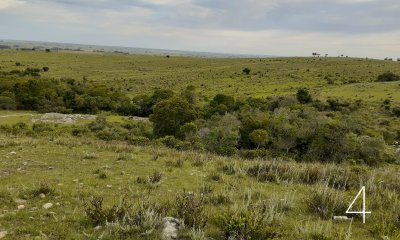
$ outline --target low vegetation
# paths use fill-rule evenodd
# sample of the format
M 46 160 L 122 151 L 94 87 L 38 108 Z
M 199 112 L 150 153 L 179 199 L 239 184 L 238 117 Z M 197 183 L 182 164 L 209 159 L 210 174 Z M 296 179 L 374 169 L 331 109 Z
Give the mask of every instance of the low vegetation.
M 396 239 L 400 236 L 399 221 L 400 185 L 398 179 L 400 130 L 398 84 L 396 78 L 400 71 L 397 63 L 357 59 L 206 59 L 122 56 L 104 54 L 46 53 L 47 59 L 58 54 L 64 57 L 66 66 L 46 59 L 40 53 L 22 52 L 18 55 L 8 49 L 0 52 L 0 59 L 12 58 L 12 62 L 4 61 L 0 63 L 0 163 L 0 232 L 4 229 L 10 239 L 162 239 L 166 216 L 178 223 L 178 239 Z M 106 64 L 106 69 L 115 72 L 115 83 L 105 81 L 92 68 L 87 76 L 76 76 L 68 67 L 75 68 L 77 60 L 85 71 L 94 67 L 92 60 L 109 58 L 111 66 Z M 363 224 L 359 215 L 344 213 L 362 186 L 367 188 L 367 222 Z M 148 84 L 126 80 L 127 61 L 136 72 L 139 62 L 143 79 L 149 80 Z M 79 114 L 94 114 L 59 123 L 43 116 L 50 112 L 64 113 L 66 118 Z M 148 67 L 158 65 L 176 84 L 158 78 Z M 357 86 L 367 90 L 356 97 L 346 93 Z M 38 58 L 32 63 L 22 57 L 37 53 Z M 334 221 L 333 216 L 348 216 L 350 220 Z M 274 80 L 281 81 L 281 88 L 275 90 Z M 372 89 L 378 96 L 363 98 L 364 94 L 371 94 Z M 212 70 L 196 71 L 205 66 L 211 66 Z M 360 69 L 369 69 L 370 73 L 359 73 Z M 362 205 L 358 202 L 353 206 L 357 211 Z M 260 90 L 249 93 L 252 85 Z M 161 65 L 160 61 L 168 61 L 170 65 Z M 176 79 L 186 76 L 184 83 Z M 335 73 L 333 69 L 346 69 Z

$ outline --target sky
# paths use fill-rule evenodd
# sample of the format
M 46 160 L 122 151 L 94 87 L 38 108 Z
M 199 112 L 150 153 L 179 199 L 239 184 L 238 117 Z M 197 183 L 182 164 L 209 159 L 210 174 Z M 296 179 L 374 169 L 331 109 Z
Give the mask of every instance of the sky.
M 133 47 L 199 51 L 225 53 L 290 56 L 308 56 L 315 52 L 332 56 L 345 55 L 359 57 L 382 58 L 400 58 L 400 0 L 394 0 L 0 0 L 0 39 L 28 40 Z

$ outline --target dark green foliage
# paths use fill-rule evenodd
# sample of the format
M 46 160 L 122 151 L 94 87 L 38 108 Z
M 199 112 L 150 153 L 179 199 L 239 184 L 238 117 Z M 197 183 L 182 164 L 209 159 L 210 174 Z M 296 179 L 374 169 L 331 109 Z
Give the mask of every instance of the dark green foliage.
M 302 88 L 298 90 L 296 95 L 297 97 L 297 99 L 300 103 L 305 104 L 312 102 L 312 98 L 310 93 L 309 93 L 308 89 L 304 88 Z
M 16 108 L 26 110 L 34 110 L 42 112 L 58 112 L 67 113 L 72 112 L 91 113 L 95 113 L 100 110 L 117 112 L 124 115 L 132 113 L 132 104 L 130 100 L 121 94 L 103 85 L 90 84 L 86 82 L 78 82 L 72 79 L 51 80 L 47 79 L 34 79 L 30 78 L 26 79 L 22 78 L 18 80 L 6 77 L 0 84 L 0 108 L 7 109 L 12 109 Z M 31 68 L 27 68 L 22 75 L 34 75 L 39 73 L 41 69 Z
M 400 117 L 400 107 L 394 107 L 392 110 L 393 115 L 397 117 Z
M 376 81 L 379 82 L 385 82 L 398 81 L 400 80 L 400 76 L 391 72 L 388 72 L 384 73 L 378 76 Z
M 223 94 L 217 94 L 210 103 L 209 107 L 210 108 L 206 109 L 207 114 L 205 115 L 209 117 L 215 114 L 218 114 L 223 115 L 228 112 L 232 112 L 236 108 L 236 104 L 235 99 L 231 96 L 230 96 Z
M 251 71 L 251 69 L 249 68 L 245 68 L 242 70 L 243 74 L 249 75 Z
M 44 72 L 48 72 L 49 71 L 49 67 L 44 67 L 42 68 Z
M 150 121 L 154 123 L 154 131 L 155 135 L 161 137 L 169 135 L 174 136 L 180 136 L 180 128 L 186 123 L 193 121 L 197 117 L 197 113 L 193 106 L 188 103 L 185 99 L 179 98 L 173 98 L 168 100 L 162 101 L 158 103 L 154 107 L 153 113 L 150 117 Z
M 315 138 L 312 140 L 310 148 L 308 155 L 311 160 L 317 160 L 325 162 L 341 162 L 344 158 L 346 153 L 344 152 L 346 141 L 345 143 L 345 138 L 348 131 L 346 127 L 341 124 L 332 122 L 324 125 L 324 126 L 317 130 Z
M 143 117 L 147 117 L 153 113 L 153 109 L 154 105 L 161 101 L 169 99 L 175 94 L 170 90 L 156 90 L 151 96 L 145 95 L 140 95 L 136 97 L 134 97 L 132 101 L 133 103 L 131 111 L 131 115 L 133 115 Z

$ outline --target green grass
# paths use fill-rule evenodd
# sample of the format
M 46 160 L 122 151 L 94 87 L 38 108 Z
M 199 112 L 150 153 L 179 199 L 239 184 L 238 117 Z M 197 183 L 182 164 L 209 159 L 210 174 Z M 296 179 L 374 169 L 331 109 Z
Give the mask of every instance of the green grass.
M 308 86 L 317 97 L 324 98 L 334 95 L 340 97 L 373 101 L 379 101 L 388 96 L 396 102 L 400 102 L 399 83 L 393 83 L 387 84 L 374 82 L 379 74 L 390 71 L 400 75 L 400 63 L 377 60 L 373 60 L 345 58 L 278 58 L 256 59 L 213 59 L 186 57 L 175 57 L 124 55 L 101 53 L 51 52 L 52 53 L 3 50 L 0 54 L 0 62 L 1 70 L 9 71 L 15 69 L 23 70 L 27 67 L 39 67 L 48 66 L 51 71 L 40 74 L 45 77 L 56 78 L 73 78 L 80 80 L 84 78 L 116 87 L 131 95 L 149 93 L 158 88 L 171 88 L 176 91 L 180 91 L 188 85 L 196 86 L 201 97 L 208 98 L 222 92 L 240 97 L 252 96 L 257 97 L 291 94 L 295 93 L 299 87 Z M 242 70 L 247 67 L 252 70 L 249 76 L 242 74 Z M 17 67 L 14 62 L 20 62 L 23 66 Z M 334 84 L 327 84 L 327 79 L 331 79 Z
M 281 201 L 289 194 L 293 194 L 292 208 L 286 212 L 279 227 L 279 231 L 283 234 L 281 239 L 295 239 L 294 229 L 301 224 L 310 224 L 318 222 L 318 217 L 310 212 L 305 201 L 315 190 L 315 185 L 301 184 L 294 182 L 258 182 L 253 178 L 237 172 L 233 175 L 225 175 L 220 168 L 226 164 L 235 164 L 244 168 L 257 163 L 235 158 L 228 158 L 192 152 L 179 152 L 161 147 L 143 147 L 131 146 L 118 142 L 106 142 L 82 138 L 72 138 L 67 136 L 34 138 L 26 137 L 13 137 L 0 135 L 0 193 L 9 197 L 12 201 L 6 201 L 2 198 L 0 223 L 2 229 L 8 229 L 10 239 L 30 239 L 37 236 L 42 238 L 46 236 L 53 239 L 86 239 L 84 234 L 92 234 L 97 237 L 101 234 L 86 223 L 82 199 L 95 195 L 104 197 L 107 206 L 119 201 L 120 197 L 125 195 L 132 201 L 146 200 L 161 203 L 173 203 L 176 195 L 184 190 L 198 192 L 205 183 L 214 187 L 213 194 L 225 193 L 229 196 L 232 203 L 220 206 L 206 205 L 207 212 L 213 220 L 223 213 L 223 208 L 243 203 L 244 196 L 250 192 L 254 199 Z M 375 239 L 369 232 L 377 220 L 368 218 L 364 226 L 359 218 L 353 222 L 351 239 Z M 44 198 L 32 197 L 27 194 L 44 183 L 54 189 L 54 194 Z M 161 172 L 162 178 L 161 183 L 153 186 L 136 183 L 137 177 L 147 178 L 155 171 Z M 330 220 L 321 220 L 325 224 L 331 224 L 326 235 L 330 236 L 336 232 L 348 230 L 349 223 L 337 223 Z M 209 235 L 221 240 L 221 234 L 211 220 L 205 232 Z M 370 169 L 368 174 L 377 182 L 386 179 L 381 169 Z M 26 198 L 25 209 L 17 211 L 17 199 Z M 315 166 L 312 164 L 301 164 L 291 163 L 293 170 Z M 348 199 L 353 198 L 359 189 L 354 189 L 344 192 Z M 172 166 L 169 161 L 175 161 L 180 158 L 185 163 L 180 167 Z M 207 177 L 212 172 L 221 175 L 221 180 L 215 181 Z M 53 209 L 45 210 L 41 206 L 48 202 L 54 203 Z M 386 174 L 395 173 L 398 167 L 384 170 Z M 196 159 L 204 161 L 202 166 L 193 166 Z M 126 160 L 118 161 L 120 154 L 129 155 Z M 375 200 L 368 194 L 368 206 L 372 205 Z M 106 173 L 106 178 L 99 178 L 100 171 Z M 380 208 L 372 212 L 377 215 L 384 210 Z M 390 209 L 395 206 L 385 206 Z M 325 165 L 316 165 L 320 168 Z

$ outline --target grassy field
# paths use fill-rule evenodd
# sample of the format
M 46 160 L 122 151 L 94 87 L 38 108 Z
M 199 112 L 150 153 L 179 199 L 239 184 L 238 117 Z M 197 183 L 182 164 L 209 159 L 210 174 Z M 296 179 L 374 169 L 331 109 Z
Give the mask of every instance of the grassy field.
M 88 126 L 93 121 L 85 120 L 70 124 L 34 125 L 33 120 L 42 118 L 43 114 L 31 111 L 12 111 L 0 110 L 0 235 L 5 234 L 5 239 L 161 239 L 162 217 L 172 216 L 186 221 L 181 227 L 179 239 L 201 240 L 206 239 L 249 239 L 238 236 L 232 238 L 232 233 L 253 235 L 253 239 L 355 240 L 360 239 L 400 239 L 400 197 L 399 166 L 395 163 L 373 166 L 351 164 L 328 164 L 299 162 L 283 157 L 268 157 L 249 160 L 236 155 L 229 157 L 214 155 L 205 151 L 180 151 L 165 147 L 156 140 L 143 144 L 120 140 L 102 141 Z M 351 123 L 361 118 L 369 136 L 381 136 L 385 130 L 396 138 L 394 131 L 400 126 L 400 119 L 390 114 L 380 106 L 388 98 L 394 106 L 400 104 L 400 85 L 398 81 L 387 83 L 375 82 L 377 75 L 389 71 L 400 75 L 400 63 L 376 60 L 341 58 L 210 59 L 203 58 L 124 55 L 105 53 L 70 52 L 33 52 L 4 50 L 0 52 L 0 71 L 23 70 L 28 67 L 50 67 L 49 72 L 41 72 L 42 78 L 65 78 L 86 79 L 115 87 L 132 96 L 152 92 L 156 89 L 172 89 L 178 93 L 189 85 L 196 85 L 196 92 L 205 103 L 218 93 L 232 94 L 236 98 L 294 95 L 301 86 L 309 88 L 314 98 L 322 100 L 332 97 L 364 101 L 359 110 L 341 115 L 343 119 L 352 118 Z M 372 211 L 364 225 L 359 215 L 347 215 L 353 219 L 334 222 L 333 215 L 344 216 L 347 208 L 362 186 L 367 188 L 367 211 Z M 109 125 L 106 130 L 120 130 L 120 125 L 134 120 L 108 113 L 102 113 Z M 104 205 L 95 207 L 94 197 L 104 198 Z M 105 216 L 116 218 L 117 222 L 98 221 Z M 118 218 L 119 214 L 134 218 L 126 225 L 126 218 Z M 241 72 L 246 67 L 252 70 L 248 76 Z M 361 202 L 357 201 L 354 208 L 360 210 Z M 197 223 L 190 224 L 194 217 Z
M 253 177 L 248 176 L 247 169 L 262 162 L 231 158 L 227 158 L 192 152 L 180 152 L 158 147 L 145 147 L 131 146 L 116 142 L 105 142 L 88 139 L 78 139 L 65 136 L 37 138 L 23 137 L 10 137 L 2 135 L 0 139 L 1 170 L 0 177 L 1 224 L 0 228 L 8 230 L 10 239 L 96 239 L 104 233 L 107 239 L 112 239 L 106 229 L 94 230 L 86 221 L 83 206 L 83 199 L 93 196 L 103 196 L 107 205 L 118 203 L 123 195 L 133 202 L 146 201 L 172 207 L 166 211 L 172 214 L 174 198 L 185 190 L 199 193 L 204 186 L 209 186 L 213 189 L 209 196 L 214 202 L 206 204 L 205 210 L 212 220 L 223 214 L 225 209 L 244 205 L 250 194 L 253 199 L 267 201 L 277 205 L 284 204 L 286 210 L 280 213 L 278 229 L 280 239 L 377 239 L 371 233 L 379 222 L 379 216 L 388 209 L 395 209 L 393 200 L 399 198 L 391 195 L 392 191 L 377 186 L 378 181 L 398 185 L 397 181 L 384 176 L 390 174 L 398 174 L 398 169 L 365 169 L 367 178 L 365 183 L 372 192 L 368 192 L 368 208 L 373 211 L 373 217 L 368 217 L 365 226 L 359 218 L 353 221 L 334 222 L 330 220 L 321 220 L 308 209 L 307 200 L 316 190 L 318 184 L 309 184 L 305 179 L 302 183 L 294 173 L 289 179 L 284 172 L 276 172 L 276 179 L 265 182 L 258 181 Z M 289 168 L 285 171 L 299 174 L 307 169 L 318 168 L 321 173 L 334 169 L 345 174 L 352 173 L 349 167 L 336 167 L 331 165 L 303 164 L 276 162 L 278 168 Z M 137 183 L 136 178 L 151 176 L 155 170 L 162 174 L 161 182 L 151 185 Z M 40 188 L 41 184 L 45 184 L 53 190 L 44 197 L 32 196 L 31 192 Z M 339 199 L 348 205 L 359 189 L 353 188 L 343 192 L 345 200 Z M 221 238 L 221 234 L 211 220 L 206 235 Z M 223 170 L 223 166 L 232 166 L 236 173 L 229 173 Z M 327 181 L 328 177 L 319 176 L 319 185 Z M 53 203 L 53 208 L 43 209 L 44 203 Z M 319 234 L 328 238 L 309 238 L 313 234 Z M 17 209 L 17 205 L 25 205 L 24 209 Z M 223 201 L 218 201 L 218 196 L 224 196 Z M 344 238 L 348 232 L 350 238 Z M 373 196 L 375 202 L 369 199 Z M 99 176 L 104 173 L 104 178 Z
M 0 51 L 1 70 L 8 71 L 15 69 L 23 70 L 27 67 L 50 67 L 50 72 L 42 73 L 43 77 L 87 79 L 112 85 L 118 87 L 123 91 L 133 95 L 151 92 L 155 89 L 163 89 L 167 88 L 179 91 L 190 85 L 195 85 L 203 98 L 210 97 L 221 92 L 239 97 L 244 96 L 262 97 L 269 96 L 291 94 L 295 93 L 299 87 L 309 87 L 317 97 L 323 99 L 329 96 L 333 96 L 370 101 L 381 101 L 386 98 L 400 102 L 400 85 L 396 83 L 375 83 L 376 78 L 379 74 L 390 71 L 400 75 L 400 63 L 377 60 L 337 58 L 300 58 L 234 59 L 212 59 L 185 57 L 174 57 L 123 55 L 102 53 L 58 52 L 47 53 L 43 52 L 9 51 Z M 241 74 L 245 67 L 252 69 L 249 76 Z M 22 66 L 16 67 L 15 62 L 20 62 Z

